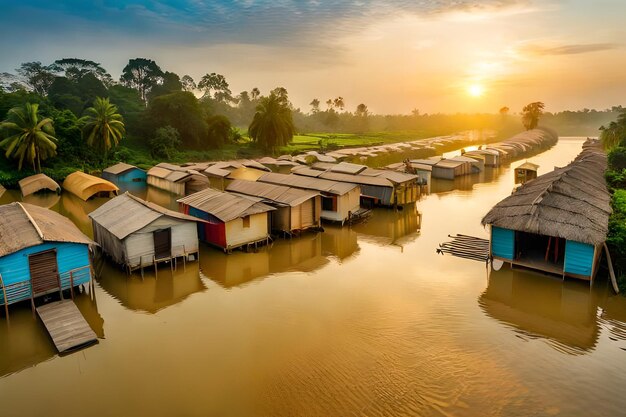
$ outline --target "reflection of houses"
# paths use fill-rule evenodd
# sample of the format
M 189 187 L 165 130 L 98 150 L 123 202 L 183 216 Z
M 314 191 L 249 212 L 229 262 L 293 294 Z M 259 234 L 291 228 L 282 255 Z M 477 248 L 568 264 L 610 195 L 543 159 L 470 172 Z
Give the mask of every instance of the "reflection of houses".
M 360 187 L 355 184 L 332 181 L 318 178 L 313 178 L 304 176 L 273 173 L 267 173 L 259 177 L 258 181 L 261 182 L 292 187 L 301 189 L 319 191 L 322 196 L 321 218 L 325 220 L 344 223 L 350 219 L 352 215 L 360 211 Z
M 324 233 L 321 234 L 323 254 L 330 255 L 335 257 L 341 261 L 343 261 L 358 253 L 359 249 L 357 237 L 357 234 L 352 227 L 348 228 L 329 225 L 324 227 Z
M 31 367 L 55 357 L 57 353 L 55 346 L 48 333 L 42 330 L 42 326 L 40 320 L 34 320 L 30 309 L 16 307 L 11 312 L 11 326 L 0 325 L 0 351 L 3 355 L 0 359 L 0 377 Z M 88 293 L 75 291 L 74 302 L 82 315 L 98 338 L 104 338 L 104 320 L 99 314 L 96 299 L 91 297 Z
M 226 191 L 247 196 L 277 208 L 271 215 L 272 230 L 289 233 L 320 227 L 321 197 L 318 192 L 253 181 L 235 180 L 228 185 Z
M 414 206 L 406 206 L 403 210 L 397 211 L 381 210 L 377 210 L 373 213 L 371 221 L 365 221 L 352 227 L 359 235 L 370 238 L 376 242 L 384 244 L 403 244 L 413 240 L 418 236 L 421 228 L 421 215 Z
M 145 171 L 132 165 L 120 162 L 103 170 L 101 177 L 117 184 L 124 183 L 131 183 L 136 182 L 145 183 L 147 178 L 146 170 Z
M 254 253 L 248 253 L 236 252 L 228 256 L 215 251 L 203 252 L 200 258 L 200 263 L 203 273 L 226 288 L 238 286 L 253 280 L 276 274 L 293 271 L 298 272 L 311 272 L 319 269 L 329 263 L 328 258 L 323 254 L 322 243 L 322 234 L 310 234 L 299 239 L 287 240 L 276 240 L 271 247 L 263 248 Z
M 198 218 L 175 212 L 125 193 L 105 203 L 88 215 L 92 219 L 94 239 L 100 246 L 117 264 L 122 265 L 129 271 L 157 264 L 161 262 L 170 262 L 178 258 L 189 259 L 193 254 L 196 259 L 199 249 L 197 231 Z
M 241 247 L 263 243 L 267 243 L 270 237 L 270 211 L 274 211 L 274 208 L 262 203 L 240 196 L 215 190 L 209 188 L 178 200 L 180 207 L 180 211 L 206 221 L 198 224 L 198 233 L 200 240 L 228 251 Z
M 0 206 L 0 288 L 0 304 L 4 305 L 8 315 L 8 305 L 51 293 L 89 283 L 92 277 L 89 246 L 94 243 L 65 217 L 53 211 L 23 203 L 14 203 Z
M 506 269 L 499 271 L 491 271 L 488 287 L 478 300 L 480 306 L 487 315 L 516 329 L 530 336 L 539 336 L 545 338 L 557 349 L 566 353 L 577 354 L 593 349 L 597 342 L 599 331 L 596 319 L 596 306 L 593 299 L 593 293 L 575 282 L 564 282 L 557 280 L 545 279 L 517 270 Z
M 18 182 L 23 197 L 25 197 L 38 192 L 46 190 L 52 192 L 59 195 L 61 190 L 59 185 L 53 180 L 49 177 L 44 174 L 37 174 L 22 179 Z
M 587 280 L 592 280 L 596 273 L 602 245 L 606 238 L 610 209 L 610 197 L 606 188 L 604 173 L 607 165 L 606 156 L 595 142 L 586 142 L 582 151 L 574 161 L 565 167 L 543 175 L 520 186 L 514 193 L 497 204 L 483 219 L 482 223 L 491 225 L 491 243 L 490 250 L 493 257 L 513 264 L 536 269 L 550 273 Z
M 6 190 L 0 183 L 0 198 L 3 195 Z
M 111 197 L 117 195 L 119 188 L 112 183 L 106 180 L 78 171 L 67 176 L 63 183 L 63 189 L 78 197 L 84 201 L 86 201 L 94 197 Z
M 192 294 L 205 291 L 206 287 L 200 278 L 198 262 L 188 263 L 184 269 L 180 267 L 173 271 L 166 269 L 158 272 L 158 280 L 154 275 L 153 271 L 147 270 L 143 279 L 130 279 L 108 262 L 103 262 L 103 269 L 98 278 L 99 285 L 108 293 L 119 301 L 125 307 L 131 310 L 154 313 L 167 307 L 180 303 Z

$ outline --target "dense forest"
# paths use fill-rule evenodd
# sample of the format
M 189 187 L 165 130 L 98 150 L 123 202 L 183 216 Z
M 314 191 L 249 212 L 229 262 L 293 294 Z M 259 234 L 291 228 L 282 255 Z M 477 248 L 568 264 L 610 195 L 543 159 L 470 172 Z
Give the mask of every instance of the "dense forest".
M 0 93 L 0 145 L 5 151 L 0 160 L 0 182 L 11 185 L 30 171 L 42 170 L 58 180 L 76 169 L 94 171 L 113 161 L 124 161 L 145 167 L 161 160 L 178 161 L 257 156 L 269 152 L 291 152 L 287 146 L 295 135 L 336 134 L 340 143 L 342 134 L 397 136 L 397 140 L 446 134 L 473 129 L 497 130 L 504 137 L 522 129 L 521 116 L 505 107 L 494 110 L 494 114 L 427 114 L 414 109 L 405 115 L 379 115 L 370 113 L 365 102 L 352 109 L 346 108 L 343 96 L 322 100 L 313 97 L 308 109 L 295 108 L 289 101 L 287 90 L 281 87 L 262 93 L 257 87 L 234 95 L 224 75 L 208 73 L 198 80 L 162 69 L 155 61 L 143 58 L 130 59 L 117 82 L 98 62 L 66 57 L 47 65 L 37 62 L 24 63 L 16 70 L 18 75 L 3 74 Z M 598 135 L 597 127 L 612 122 L 623 109 L 619 106 L 600 111 L 589 109 L 542 114 L 541 124 L 554 128 L 562 135 Z M 24 117 L 42 129 L 31 138 L 49 151 L 32 156 L 16 130 Z M 25 172 L 17 173 L 15 167 Z

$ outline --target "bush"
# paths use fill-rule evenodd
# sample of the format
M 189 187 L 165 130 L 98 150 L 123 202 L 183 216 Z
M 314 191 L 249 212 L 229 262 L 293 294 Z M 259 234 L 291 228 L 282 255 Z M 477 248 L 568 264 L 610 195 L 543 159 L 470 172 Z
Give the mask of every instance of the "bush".
M 626 167 L 626 147 L 619 146 L 621 147 L 614 148 L 608 155 L 608 161 L 609 169 L 616 171 L 623 171 Z
M 609 223 L 609 232 L 607 238 L 607 244 L 610 250 L 615 271 L 618 276 L 618 281 L 621 289 L 626 291 L 626 190 L 623 189 L 615 191 L 612 198 L 612 203 L 613 213 L 610 218 Z
M 609 189 L 626 189 L 626 169 L 619 171 L 607 170 L 605 174 L 605 178 Z
M 181 138 L 178 130 L 171 126 L 166 126 L 156 130 L 154 138 L 149 142 L 150 146 L 150 152 L 153 158 L 158 158 L 171 159 L 175 156 L 176 151 L 181 145 Z

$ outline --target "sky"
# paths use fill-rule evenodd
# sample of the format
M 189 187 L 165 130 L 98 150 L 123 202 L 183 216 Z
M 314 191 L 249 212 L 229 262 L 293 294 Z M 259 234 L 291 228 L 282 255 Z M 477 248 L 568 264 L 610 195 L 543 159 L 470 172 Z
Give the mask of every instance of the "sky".
M 47 65 L 59 58 L 75 57 L 99 62 L 117 79 L 129 59 L 140 57 L 154 59 L 162 69 L 192 76 L 197 82 L 206 72 L 224 74 L 234 94 L 257 87 L 264 94 L 279 85 L 286 88 L 294 105 L 308 112 L 310 100 L 343 97 L 347 110 L 352 111 L 362 102 L 373 112 L 381 114 L 409 114 L 414 108 L 423 113 L 496 112 L 505 105 L 517 113 L 528 102 L 543 101 L 548 111 L 575 110 L 586 108 L 604 109 L 616 105 L 626 105 L 626 24 L 626 0 L 461 0 L 333 1 L 245 0 L 223 1 L 185 0 L 147 0 L 131 2 L 116 0 L 2 0 L 0 19 L 0 72 L 13 73 L 22 62 L 39 61 Z

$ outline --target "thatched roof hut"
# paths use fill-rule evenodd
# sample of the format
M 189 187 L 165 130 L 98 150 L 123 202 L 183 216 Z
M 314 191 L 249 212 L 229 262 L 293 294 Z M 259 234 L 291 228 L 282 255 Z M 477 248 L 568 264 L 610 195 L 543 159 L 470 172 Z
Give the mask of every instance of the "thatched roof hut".
M 524 184 L 511 195 L 493 207 L 482 220 L 482 225 L 489 224 L 514 230 L 563 238 L 596 245 L 605 241 L 608 230 L 608 219 L 611 213 L 610 198 L 604 177 L 607 164 L 606 154 L 597 148 L 587 147 L 574 161 L 565 167 L 556 169 Z
M 24 197 L 42 190 L 48 190 L 56 193 L 60 193 L 60 186 L 53 180 L 49 177 L 42 173 L 24 178 L 18 182 L 22 193 Z
M 492 208 L 482 220 L 483 225 L 492 225 L 492 251 L 495 257 L 500 257 L 510 262 L 518 259 L 522 250 L 529 252 L 532 248 L 524 247 L 521 234 L 549 237 L 545 258 L 549 260 L 550 247 L 553 237 L 556 245 L 554 258 L 557 265 L 559 256 L 558 239 L 566 240 L 564 273 L 568 273 L 568 246 L 574 249 L 576 245 L 595 258 L 594 250 L 606 240 L 608 229 L 608 220 L 611 213 L 610 196 L 606 187 L 604 175 L 607 165 L 607 156 L 595 142 L 587 142 L 582 151 L 572 163 L 529 181 L 522 185 L 511 195 Z M 533 245 L 539 246 L 539 241 L 534 237 Z M 589 271 L 575 275 L 590 276 Z M 573 261 L 573 256 L 569 256 L 569 261 Z
M 118 193 L 119 189 L 116 185 L 104 179 L 97 177 L 78 171 L 67 176 L 63 184 L 63 189 L 77 196 L 85 201 L 97 195 L 101 195 L 109 197 Z
M 27 299 L 41 295 L 89 282 L 91 276 L 89 246 L 94 243 L 77 228 L 68 218 L 50 210 L 29 204 L 17 202 L 0 206 L 0 280 L 0 305 L 6 305 Z

